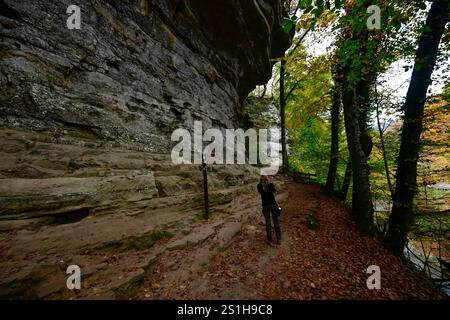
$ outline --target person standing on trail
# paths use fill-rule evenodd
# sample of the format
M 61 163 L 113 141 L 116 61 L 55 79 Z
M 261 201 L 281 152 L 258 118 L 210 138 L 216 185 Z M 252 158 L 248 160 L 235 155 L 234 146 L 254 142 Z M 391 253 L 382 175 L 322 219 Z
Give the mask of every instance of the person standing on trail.
M 277 191 L 273 183 L 270 183 L 268 176 L 262 175 L 260 179 L 260 182 L 257 186 L 257 190 L 261 195 L 262 205 L 262 209 L 265 220 L 265 222 L 268 242 L 272 242 L 272 232 L 271 215 L 272 217 L 273 223 L 278 244 L 281 240 L 281 231 L 279 223 L 279 214 L 277 213 L 278 205 L 273 194 Z

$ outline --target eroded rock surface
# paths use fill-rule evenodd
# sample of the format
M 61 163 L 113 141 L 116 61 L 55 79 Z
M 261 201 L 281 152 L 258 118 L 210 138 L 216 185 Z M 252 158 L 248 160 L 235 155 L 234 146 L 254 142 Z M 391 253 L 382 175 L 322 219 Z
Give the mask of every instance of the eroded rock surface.
M 192 130 L 194 121 L 201 120 L 204 127 L 236 128 L 244 117 L 243 100 L 254 87 L 267 81 L 271 75 L 272 58 L 279 56 L 289 45 L 289 38 L 280 27 L 281 1 L 220 1 L 182 0 L 78 1 L 81 11 L 81 30 L 69 30 L 66 26 L 68 1 L 31 0 L 27 1 L 0 0 L 0 261 L 1 267 L 0 296 L 4 298 L 48 298 L 77 297 L 65 288 L 66 269 L 69 264 L 81 264 L 90 287 L 99 291 L 99 297 L 111 297 L 141 281 L 146 267 L 167 248 L 178 248 L 192 232 L 194 239 L 208 238 L 192 226 L 201 216 L 203 202 L 201 170 L 197 165 L 175 165 L 170 161 L 171 133 L 180 127 Z M 230 204 L 235 197 L 253 191 L 259 170 L 250 166 L 214 166 L 209 172 L 211 208 L 214 214 L 231 213 Z M 169 240 L 175 242 L 173 246 L 163 244 Z
M 194 120 L 202 120 L 205 126 L 235 128 L 242 113 L 242 101 L 254 87 L 267 81 L 271 75 L 271 58 L 281 54 L 290 40 L 280 27 L 281 14 L 279 1 L 168 1 L 80 1 L 82 24 L 80 30 L 68 30 L 66 25 L 68 1 L 2 1 L 1 27 L 0 70 L 0 126 L 19 127 L 38 130 L 61 130 L 69 128 L 106 139 L 140 143 L 153 152 L 169 151 L 171 146 L 170 135 L 178 127 L 192 128 Z

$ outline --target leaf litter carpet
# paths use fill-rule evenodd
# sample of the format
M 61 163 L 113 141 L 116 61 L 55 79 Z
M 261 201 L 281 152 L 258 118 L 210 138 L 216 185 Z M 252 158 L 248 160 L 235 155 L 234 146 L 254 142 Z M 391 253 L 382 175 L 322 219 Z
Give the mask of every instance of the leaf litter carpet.
M 207 239 L 198 245 L 173 251 L 160 259 L 149 269 L 144 285 L 128 298 L 141 299 L 293 299 L 297 300 L 314 299 L 447 299 L 448 297 L 423 276 L 384 249 L 381 243 L 376 239 L 359 235 L 349 213 L 339 200 L 328 197 L 320 186 L 298 184 L 287 178 L 280 176 L 274 182 L 281 189 L 277 197 L 283 209 L 281 217 L 281 226 L 283 237 L 280 245 L 266 241 L 264 222 L 259 203 L 259 195 L 255 192 L 253 201 L 238 201 L 237 209 L 248 217 L 247 222 L 231 244 L 214 254 L 202 248 L 214 248 L 214 239 Z M 367 268 L 373 265 L 379 266 L 381 271 L 381 289 L 368 290 L 367 283 L 368 276 Z M 317 223 L 311 227 L 311 219 Z M 203 221 L 206 225 L 212 221 Z

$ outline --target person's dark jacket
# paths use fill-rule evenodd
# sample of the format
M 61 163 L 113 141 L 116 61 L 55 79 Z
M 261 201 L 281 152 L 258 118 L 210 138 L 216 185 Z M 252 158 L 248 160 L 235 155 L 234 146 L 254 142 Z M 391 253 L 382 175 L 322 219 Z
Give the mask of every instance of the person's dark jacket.
M 270 206 L 277 205 L 274 195 L 274 191 L 275 193 L 277 191 L 274 185 L 271 183 L 268 184 L 267 191 L 265 191 L 260 182 L 257 186 L 257 191 L 261 194 L 262 206 Z

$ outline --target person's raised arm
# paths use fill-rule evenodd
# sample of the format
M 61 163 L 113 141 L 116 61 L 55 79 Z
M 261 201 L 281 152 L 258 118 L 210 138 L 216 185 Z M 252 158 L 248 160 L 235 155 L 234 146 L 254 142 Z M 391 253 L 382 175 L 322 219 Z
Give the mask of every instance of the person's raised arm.
M 262 193 L 262 188 L 260 184 L 258 184 L 257 187 L 258 192 L 261 193 Z
M 272 192 L 275 193 L 278 191 L 273 183 L 271 184 L 272 188 Z

